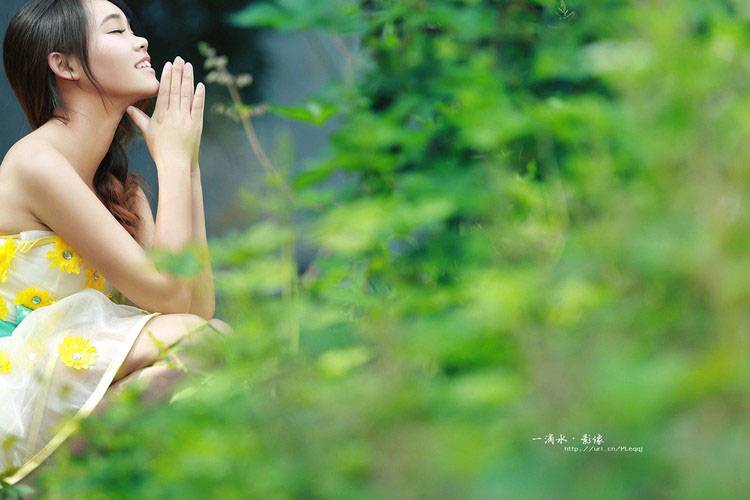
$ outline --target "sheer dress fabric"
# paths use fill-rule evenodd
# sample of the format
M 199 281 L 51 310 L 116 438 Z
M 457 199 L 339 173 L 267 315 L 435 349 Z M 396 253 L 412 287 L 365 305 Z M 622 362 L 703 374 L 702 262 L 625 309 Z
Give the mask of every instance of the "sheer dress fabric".
M 52 231 L 31 230 L 12 235 L 0 234 L 0 478 L 13 485 L 41 464 L 76 429 L 79 420 L 88 416 L 101 400 L 147 321 L 162 313 L 148 311 L 124 303 L 125 299 L 63 239 Z

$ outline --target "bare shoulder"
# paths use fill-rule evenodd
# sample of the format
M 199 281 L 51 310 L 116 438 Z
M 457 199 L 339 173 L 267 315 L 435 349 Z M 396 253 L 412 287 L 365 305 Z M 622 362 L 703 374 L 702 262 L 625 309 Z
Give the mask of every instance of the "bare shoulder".
M 126 298 L 139 307 L 148 311 L 171 312 L 183 312 L 189 300 L 189 289 L 172 277 L 159 271 L 140 245 L 107 208 L 62 154 L 53 148 L 44 147 L 14 165 L 24 192 L 33 202 L 33 214 L 75 250 L 87 264 L 106 277 L 108 282 Z M 177 294 L 169 294 L 177 289 Z
M 72 168 L 66 158 L 56 149 L 50 144 L 42 140 L 27 138 L 16 143 L 10 150 L 6 159 L 10 173 L 15 177 L 21 176 L 25 177 L 30 175 L 44 173 L 51 173 L 56 168 Z
M 34 200 L 24 188 L 23 179 L 35 173 L 35 163 L 42 157 L 51 155 L 50 151 L 51 145 L 27 136 L 10 147 L 0 166 L 0 197 L 3 201 L 3 209 L 0 213 L 0 227 L 3 233 L 16 233 L 23 230 L 38 229 L 45 229 L 46 227 L 33 213 L 32 206 Z M 39 163 L 49 163 L 49 158 Z
M 77 209 L 78 216 L 70 221 L 80 222 L 89 214 L 106 209 L 63 154 L 52 146 L 40 142 L 35 145 L 34 155 L 21 153 L 12 165 L 12 174 L 19 189 L 29 201 L 27 209 L 37 221 L 59 234 L 61 228 L 55 226 L 59 215 L 69 209 Z M 27 143 L 24 148 L 30 147 Z M 87 211 L 82 209 L 88 207 Z
M 45 142 L 31 137 L 32 136 L 26 136 L 14 144 L 8 151 L 2 162 L 2 166 L 0 173 L 5 182 L 11 182 L 16 180 L 20 170 L 33 165 L 39 157 L 50 153 L 52 146 Z

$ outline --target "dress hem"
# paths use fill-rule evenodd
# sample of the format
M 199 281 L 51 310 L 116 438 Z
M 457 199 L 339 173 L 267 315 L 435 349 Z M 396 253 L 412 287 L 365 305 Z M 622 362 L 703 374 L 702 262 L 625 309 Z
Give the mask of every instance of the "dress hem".
M 12 475 L 3 479 L 6 483 L 13 485 L 21 480 L 38 467 L 79 427 L 79 422 L 89 416 L 104 396 L 118 370 L 131 350 L 127 350 L 117 362 L 112 362 L 105 372 L 95 390 L 74 416 L 69 418 L 65 423 L 43 448 L 32 457 Z M 157 312 L 152 312 L 139 319 L 134 329 L 139 335 L 148 320 L 163 313 Z M 136 334 L 131 345 L 131 349 L 138 337 Z

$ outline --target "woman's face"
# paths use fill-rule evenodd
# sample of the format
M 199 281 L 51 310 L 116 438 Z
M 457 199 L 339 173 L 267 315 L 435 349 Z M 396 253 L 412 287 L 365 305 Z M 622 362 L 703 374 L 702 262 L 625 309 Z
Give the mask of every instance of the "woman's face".
M 90 70 L 101 86 L 105 95 L 114 100 L 123 100 L 130 104 L 157 95 L 159 86 L 155 70 L 151 68 L 139 69 L 135 67 L 147 54 L 148 40 L 133 33 L 126 17 L 120 8 L 106 0 L 88 0 L 90 29 L 89 46 L 89 64 Z

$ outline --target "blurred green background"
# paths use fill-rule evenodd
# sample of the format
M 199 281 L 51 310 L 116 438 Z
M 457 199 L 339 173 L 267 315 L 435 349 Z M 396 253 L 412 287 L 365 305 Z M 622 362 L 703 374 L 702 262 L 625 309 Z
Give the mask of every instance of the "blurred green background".
M 556 1 L 471 0 L 282 0 L 237 6 L 223 17 L 230 27 L 285 37 L 310 29 L 331 38 L 341 72 L 301 103 L 257 102 L 251 93 L 242 100 L 232 74 L 252 73 L 253 65 L 216 49 L 222 30 L 197 47 L 226 96 L 224 118 L 245 136 L 258 182 L 241 187 L 242 224 L 211 239 L 221 317 L 236 327 L 236 335 L 226 339 L 209 336 L 196 352 L 215 368 L 187 378 L 172 404 L 145 406 L 135 388 L 102 418 L 84 420 L 82 430 L 92 446 L 76 457 L 63 445 L 33 484 L 47 498 L 223 498 L 336 499 L 422 498 L 521 499 L 742 498 L 750 490 L 748 334 L 750 327 L 750 217 L 744 206 L 750 191 L 750 4 L 743 0 L 630 2 L 622 0 Z M 273 117 L 315 128 L 337 123 L 323 152 L 312 159 L 295 154 L 293 133 L 280 133 L 270 141 L 258 141 L 253 126 Z M 302 266 L 301 248 L 311 256 Z

